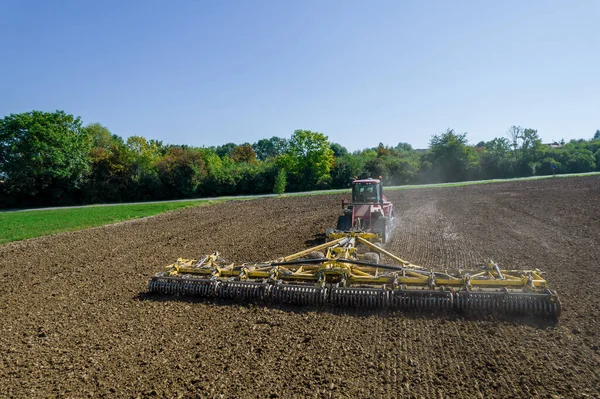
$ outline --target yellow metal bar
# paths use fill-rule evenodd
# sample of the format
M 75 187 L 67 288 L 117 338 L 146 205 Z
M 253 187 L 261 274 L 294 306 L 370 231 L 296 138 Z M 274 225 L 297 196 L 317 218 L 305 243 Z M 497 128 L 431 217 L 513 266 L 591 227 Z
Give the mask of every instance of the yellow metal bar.
M 351 269 L 351 273 L 356 274 L 354 275 L 365 276 L 372 276 L 372 274 L 370 274 L 361 270 L 358 268 L 355 267 Z
M 423 267 L 416 265 L 410 263 L 410 262 L 406 261 L 387 251 L 366 240 L 359 236 L 356 236 L 357 240 L 361 243 L 365 244 L 370 248 L 391 258 L 402 264 L 403 266 L 408 267 L 419 269 L 424 269 Z
M 257 271 L 249 271 L 248 273 L 248 277 L 251 278 L 269 278 L 271 274 L 269 273 L 271 272 Z
M 340 233 L 330 233 L 327 238 L 333 238 L 335 239 L 340 238 L 353 237 L 357 237 L 359 236 L 364 238 L 379 239 L 380 237 L 378 234 L 365 232 L 344 232 Z
M 352 275 L 348 278 L 348 282 L 352 283 L 369 284 L 378 284 L 376 285 L 383 284 L 392 284 L 394 281 L 394 279 L 389 277 L 370 277 L 356 276 Z
M 344 237 L 328 242 L 308 249 L 288 256 L 281 258 L 281 261 L 285 262 L 297 259 L 309 254 L 310 253 L 315 251 L 319 251 L 330 247 L 337 244 L 342 241 L 345 237 Z

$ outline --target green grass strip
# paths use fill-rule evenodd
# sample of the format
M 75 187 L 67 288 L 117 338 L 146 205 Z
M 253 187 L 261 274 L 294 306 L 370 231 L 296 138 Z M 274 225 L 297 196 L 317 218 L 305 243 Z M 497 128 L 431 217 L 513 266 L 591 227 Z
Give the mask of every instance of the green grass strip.
M 69 231 L 73 231 L 145 217 L 182 208 L 213 204 L 222 201 L 216 200 L 203 200 L 188 202 L 171 202 L 109 206 L 93 206 L 78 208 L 12 212 L 0 212 L 0 244 L 20 240 Z

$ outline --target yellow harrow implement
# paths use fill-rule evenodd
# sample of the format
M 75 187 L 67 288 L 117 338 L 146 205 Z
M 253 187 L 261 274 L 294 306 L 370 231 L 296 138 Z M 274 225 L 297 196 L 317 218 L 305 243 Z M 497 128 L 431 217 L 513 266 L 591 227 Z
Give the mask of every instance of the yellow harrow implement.
M 152 293 L 194 296 L 305 305 L 409 310 L 413 309 L 426 311 L 449 310 L 495 314 L 500 313 L 531 315 L 546 317 L 558 317 L 562 309 L 557 294 L 548 289 L 546 281 L 539 270 L 503 270 L 493 262 L 475 270 L 429 270 L 404 260 L 373 243 L 378 240 L 377 234 L 360 232 L 338 232 L 328 234 L 331 241 L 297 253 L 268 262 L 238 264 L 225 261 L 217 252 L 197 260 L 179 259 L 149 281 L 148 290 Z M 369 251 L 363 254 L 358 251 L 358 244 Z M 380 263 L 381 258 L 389 259 L 390 264 Z

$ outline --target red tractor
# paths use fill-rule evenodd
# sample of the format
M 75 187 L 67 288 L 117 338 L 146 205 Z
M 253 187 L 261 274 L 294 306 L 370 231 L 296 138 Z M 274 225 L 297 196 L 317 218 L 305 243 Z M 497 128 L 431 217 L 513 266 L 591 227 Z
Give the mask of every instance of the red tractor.
M 378 234 L 383 244 L 385 244 L 395 226 L 395 215 L 392 203 L 387 200 L 383 193 L 382 184 L 379 179 L 367 178 L 369 179 L 354 180 L 352 183 L 352 202 L 350 203 L 344 198 L 343 203 L 344 214 L 339 216 L 336 230 L 345 232 L 352 231 L 360 231 Z

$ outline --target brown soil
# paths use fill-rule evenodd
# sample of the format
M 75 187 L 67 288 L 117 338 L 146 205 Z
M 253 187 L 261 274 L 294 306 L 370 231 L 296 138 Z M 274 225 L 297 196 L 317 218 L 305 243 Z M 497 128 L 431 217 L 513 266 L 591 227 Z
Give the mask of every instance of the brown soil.
M 563 315 L 557 324 L 532 320 L 505 321 L 466 318 L 458 315 L 376 314 L 182 300 L 144 295 L 148 278 L 178 256 L 193 257 L 217 249 L 233 261 L 267 260 L 318 243 L 326 227 L 332 227 L 340 210 L 341 195 L 252 200 L 177 211 L 129 223 L 0 245 L 0 397 L 270 397 L 422 397 L 426 398 L 519 397 L 600 397 L 600 177 L 590 177 L 389 192 L 401 218 L 396 235 L 387 247 L 407 259 L 430 267 L 478 265 L 491 256 L 505 268 L 541 268 L 564 302 Z

